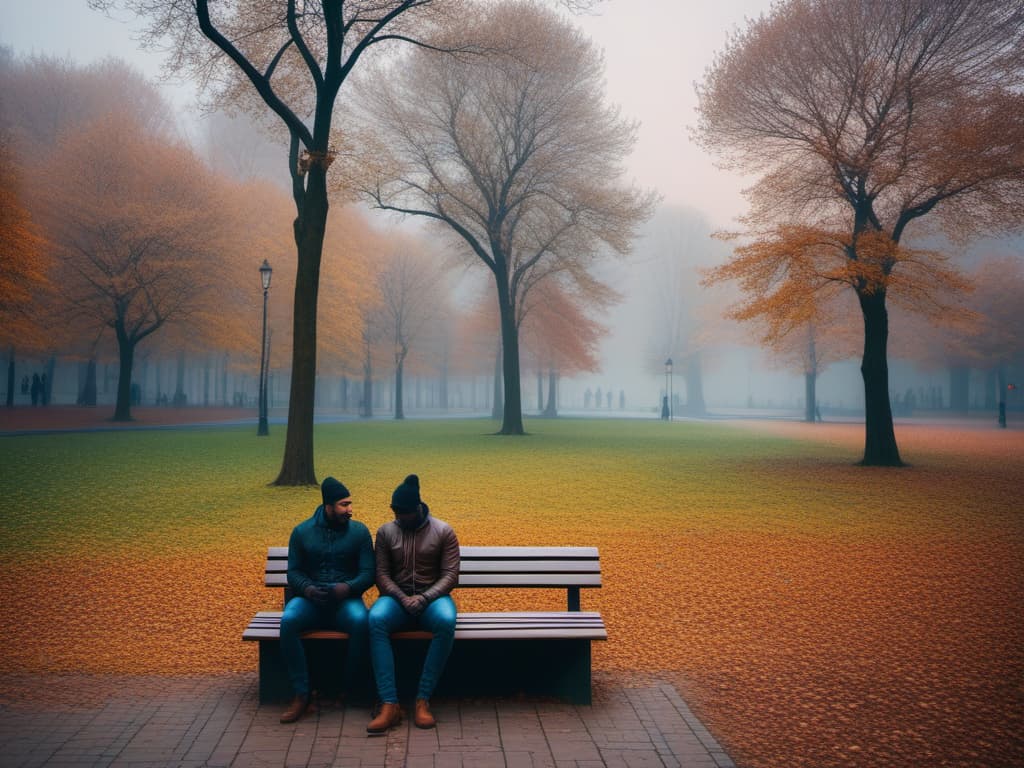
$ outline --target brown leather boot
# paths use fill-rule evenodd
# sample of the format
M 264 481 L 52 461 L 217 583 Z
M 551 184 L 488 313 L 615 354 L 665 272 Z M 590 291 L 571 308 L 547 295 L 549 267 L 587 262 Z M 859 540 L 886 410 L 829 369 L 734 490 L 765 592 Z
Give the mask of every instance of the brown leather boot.
M 377 735 L 384 734 L 390 728 L 399 724 L 402 718 L 401 709 L 397 703 L 383 703 L 379 714 L 367 726 L 367 733 L 371 735 Z
M 296 695 L 287 708 L 280 717 L 280 723 L 291 723 L 300 719 L 303 714 L 305 714 L 310 703 L 310 699 L 309 695 Z
M 426 729 L 435 727 L 436 721 L 429 709 L 429 701 L 424 699 L 417 699 L 415 703 L 414 723 L 417 728 Z

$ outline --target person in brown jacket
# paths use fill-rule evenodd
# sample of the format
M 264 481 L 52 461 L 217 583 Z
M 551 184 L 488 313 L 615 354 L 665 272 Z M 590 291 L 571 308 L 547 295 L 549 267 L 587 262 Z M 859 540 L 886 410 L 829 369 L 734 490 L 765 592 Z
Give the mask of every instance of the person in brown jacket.
M 433 728 L 436 722 L 429 709 L 429 700 L 443 671 L 453 644 L 456 619 L 456 606 L 449 594 L 457 583 L 460 563 L 460 549 L 454 530 L 446 523 L 431 516 L 429 508 L 420 497 L 419 478 L 412 473 L 393 492 L 391 505 L 396 518 L 378 528 L 375 545 L 376 581 L 380 596 L 369 611 L 370 648 L 378 694 L 382 703 L 381 712 L 367 725 L 367 732 L 373 735 L 382 734 L 401 721 L 395 677 L 395 664 L 390 638 L 392 632 L 413 629 L 422 629 L 431 632 L 432 636 L 419 682 L 415 705 L 414 724 L 421 728 Z

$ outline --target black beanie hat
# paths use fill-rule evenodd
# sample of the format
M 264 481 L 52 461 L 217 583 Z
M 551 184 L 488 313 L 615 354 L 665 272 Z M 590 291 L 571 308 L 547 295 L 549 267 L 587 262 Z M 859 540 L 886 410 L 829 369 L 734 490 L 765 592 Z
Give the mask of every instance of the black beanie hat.
M 321 485 L 322 499 L 325 505 L 334 503 L 342 499 L 347 498 L 352 495 L 347 488 L 339 481 L 333 477 L 327 477 Z
M 421 503 L 419 491 L 419 480 L 418 476 L 414 474 L 410 474 L 405 479 L 394 491 L 391 500 L 391 508 L 397 512 L 414 512 Z

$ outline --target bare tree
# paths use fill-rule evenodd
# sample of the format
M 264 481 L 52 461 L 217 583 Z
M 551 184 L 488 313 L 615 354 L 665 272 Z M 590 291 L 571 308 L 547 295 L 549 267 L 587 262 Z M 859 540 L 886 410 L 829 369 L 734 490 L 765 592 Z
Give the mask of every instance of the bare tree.
M 234 103 L 253 110 L 269 108 L 286 127 L 289 137 L 288 167 L 296 213 L 293 230 L 297 256 L 293 320 L 292 366 L 287 433 L 282 468 L 274 483 L 278 485 L 316 485 L 313 450 L 313 413 L 315 401 L 317 309 L 321 260 L 329 206 L 327 174 L 338 153 L 331 134 L 340 88 L 367 51 L 383 44 L 401 42 L 419 44 L 419 36 L 459 7 L 455 0 L 325 0 L 309 3 L 237 0 L 90 0 L 90 6 L 107 9 L 121 4 L 150 19 L 149 41 L 158 46 L 169 38 L 173 46 L 169 67 L 198 79 L 214 103 Z
M 395 419 L 404 419 L 403 390 L 403 375 L 405 363 L 411 348 L 428 328 L 443 303 L 439 297 L 442 273 L 438 264 L 432 262 L 429 255 L 413 245 L 393 251 L 377 277 L 377 284 L 381 297 L 381 319 L 387 323 L 388 336 L 392 339 L 395 368 L 395 400 L 394 413 Z
M 184 319 L 194 312 L 210 283 L 220 249 L 224 203 L 200 162 L 190 151 L 161 137 L 151 137 L 126 114 L 113 114 L 65 137 L 44 171 L 47 207 L 46 228 L 61 260 L 59 281 L 70 310 L 64 317 L 97 329 L 105 327 L 113 331 L 119 351 L 120 369 L 114 420 L 129 420 L 132 369 L 136 345 L 171 321 Z
M 715 273 L 716 279 L 737 279 L 751 297 L 739 314 L 786 323 L 807 315 L 798 307 L 810 294 L 836 284 L 850 286 L 857 296 L 864 325 L 862 370 L 866 411 L 864 465 L 902 465 L 894 434 L 888 384 L 889 297 L 938 311 L 963 283 L 938 254 L 908 247 L 909 234 L 924 235 L 927 221 L 939 222 L 952 237 L 1007 230 L 1021 221 L 1024 195 L 1024 5 L 996 0 L 785 0 L 734 37 L 709 70 L 700 88 L 698 136 L 705 146 L 730 158 L 735 166 L 763 175 L 752 191 L 747 244 L 737 248 L 734 260 Z
M 531 286 L 553 277 L 577 283 L 588 280 L 587 268 L 603 246 L 623 255 L 629 251 L 633 229 L 649 212 L 651 198 L 621 184 L 620 161 L 633 145 L 635 128 L 604 104 L 601 57 L 584 35 L 552 11 L 532 2 L 481 4 L 465 16 L 456 36 L 480 41 L 492 54 L 469 61 L 456 57 L 429 57 L 415 51 L 393 68 L 382 88 L 379 77 L 366 100 L 395 156 L 396 174 L 365 191 L 379 208 L 424 217 L 439 223 L 492 272 L 500 318 L 504 407 L 500 434 L 523 434 L 518 328 Z

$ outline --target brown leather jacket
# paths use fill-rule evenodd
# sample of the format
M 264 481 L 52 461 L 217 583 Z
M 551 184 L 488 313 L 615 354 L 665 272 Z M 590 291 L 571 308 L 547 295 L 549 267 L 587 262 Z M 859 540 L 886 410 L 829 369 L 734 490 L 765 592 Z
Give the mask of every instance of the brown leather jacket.
M 421 593 L 429 602 L 450 593 L 457 583 L 460 563 L 460 549 L 454 530 L 446 523 L 429 515 L 416 531 L 404 531 L 394 520 L 383 525 L 377 530 L 375 548 L 376 570 L 376 584 L 381 595 L 388 595 L 396 599 Z

